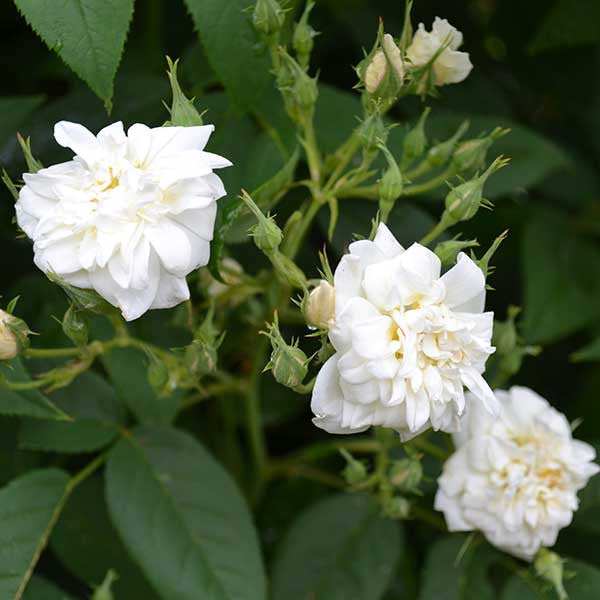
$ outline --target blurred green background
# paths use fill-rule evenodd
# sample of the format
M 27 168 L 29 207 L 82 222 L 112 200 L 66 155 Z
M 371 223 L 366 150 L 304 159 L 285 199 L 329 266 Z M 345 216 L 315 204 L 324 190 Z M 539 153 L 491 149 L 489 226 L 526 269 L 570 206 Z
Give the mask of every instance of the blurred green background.
M 440 89 L 440 97 L 427 102 L 433 109 L 428 128 L 430 138 L 444 139 L 464 117 L 471 121 L 470 137 L 489 131 L 498 125 L 513 129 L 490 151 L 510 155 L 512 164 L 492 179 L 486 191 L 495 205 L 494 211 L 482 211 L 464 229 L 464 237 L 478 237 L 484 250 L 503 229 L 511 231 L 495 257 L 488 304 L 502 321 L 509 305 L 522 305 L 521 332 L 525 342 L 544 347 L 538 359 L 527 358 L 513 382 L 534 388 L 572 419 L 583 417 L 577 436 L 593 442 L 600 440 L 600 239 L 600 96 L 599 81 L 600 3 L 596 0 L 474 0 L 459 2 L 416 0 L 412 20 L 429 25 L 435 16 L 445 17 L 462 32 L 475 69 L 464 83 Z M 108 116 L 101 101 L 35 36 L 9 0 L 0 3 L 2 74 L 0 81 L 0 164 L 16 180 L 26 167 L 15 138 L 17 130 L 31 137 L 34 154 L 46 165 L 69 157 L 52 139 L 52 125 L 62 119 L 80 122 L 95 130 L 114 120 L 159 125 L 169 117 L 161 102 L 170 98 L 164 56 L 181 57 L 180 78 L 187 93 L 198 98 L 197 107 L 208 110 L 205 119 L 218 127 L 210 149 L 231 158 L 236 166 L 223 175 L 232 197 L 243 187 L 251 190 L 279 169 L 283 158 L 264 128 L 276 127 L 285 147 L 293 142 L 293 128 L 274 108 L 276 92 L 271 81 L 252 107 L 242 108 L 228 98 L 206 59 L 182 1 L 138 0 L 115 88 L 114 111 Z M 355 124 L 360 107 L 353 68 L 373 43 L 379 17 L 383 18 L 386 30 L 399 36 L 404 8 L 398 0 L 318 0 L 311 22 L 318 31 L 311 65 L 323 85 L 316 119 L 318 138 L 325 149 L 333 150 Z M 61 296 L 34 270 L 30 241 L 17 238 L 11 197 L 4 188 L 0 193 L 0 291 L 4 304 L 17 293 L 23 296 L 18 312 L 36 331 L 59 330 L 50 315 L 60 316 Z M 291 443 L 314 437 L 305 399 L 293 400 L 283 409 L 270 379 L 264 381 L 266 423 L 279 426 L 270 433 L 272 448 L 286 450 Z M 393 228 L 405 244 L 418 239 L 441 213 L 443 190 L 399 205 L 390 219 Z M 369 201 L 349 201 L 340 207 L 340 222 L 330 250 L 332 259 L 342 252 L 354 233 L 367 234 L 377 206 Z M 300 259 L 311 276 L 315 276 L 316 253 L 326 239 L 327 214 L 323 215 Z M 271 500 L 264 509 L 272 519 L 262 533 L 266 543 L 277 540 L 278 490 L 273 490 Z M 400 122 L 412 123 L 422 108 L 413 97 L 399 105 L 392 116 Z M 257 257 L 251 245 L 235 245 L 230 250 L 250 268 Z M 562 541 L 571 554 L 585 553 L 581 530 Z M 10 441 L 3 437 L 0 461 L 10 461 Z M 291 211 L 297 198 L 291 193 L 279 210 Z M 313 490 L 305 483 L 298 503 L 305 504 Z M 143 317 L 149 330 L 158 317 Z M 285 522 L 294 507 L 280 517 Z M 402 126 L 394 134 L 401 140 Z M 600 556 L 586 556 L 600 563 Z M 294 11 L 299 2 L 289 2 Z

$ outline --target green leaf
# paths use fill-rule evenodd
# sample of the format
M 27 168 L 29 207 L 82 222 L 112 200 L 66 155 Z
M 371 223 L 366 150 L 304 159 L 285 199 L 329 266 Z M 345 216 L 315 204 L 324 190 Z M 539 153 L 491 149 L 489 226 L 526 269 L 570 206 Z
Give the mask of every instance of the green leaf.
M 23 600 L 72 600 L 72 597 L 67 595 L 54 584 L 51 582 L 39 576 L 33 576 L 27 587 L 23 596 Z
M 566 575 L 564 579 L 565 590 L 571 600 L 597 600 L 600 586 L 600 570 L 596 567 L 577 560 L 567 560 L 565 567 Z M 503 589 L 500 600 L 540 600 L 545 599 L 552 600 L 556 597 L 555 593 L 540 581 L 533 579 L 535 589 L 522 578 L 514 575 L 509 580 Z
M 38 96 L 0 97 L 0 145 L 4 143 L 9 138 L 15 136 L 19 127 L 28 115 L 38 108 L 43 103 L 44 97 L 39 95 Z
M 534 343 L 548 343 L 578 330 L 600 315 L 600 248 L 595 244 L 570 227 L 567 219 L 561 214 L 549 212 L 535 212 L 526 224 L 522 246 L 522 272 L 525 294 L 523 328 L 527 340 Z
M 301 514 L 293 524 L 284 539 L 274 562 L 272 574 L 272 600 L 346 600 L 353 598 L 364 600 L 376 600 L 382 597 L 390 582 L 399 559 L 401 541 L 398 523 L 382 518 L 379 509 L 371 499 L 361 495 L 337 495 L 317 503 Z
M 170 427 L 141 426 L 116 446 L 108 460 L 106 494 L 111 517 L 126 546 L 161 597 L 167 600 L 196 600 L 200 598 L 215 600 L 262 600 L 266 597 L 265 580 L 258 541 L 249 512 L 233 480 L 202 446 L 189 435 Z
M 487 578 L 487 570 L 498 554 L 491 546 L 484 542 L 474 542 L 465 552 L 461 552 L 467 538 L 461 535 L 456 535 L 438 540 L 431 548 L 426 559 L 423 575 L 423 584 L 419 600 L 437 600 L 441 598 L 448 600 L 470 600 L 474 598 L 481 600 L 493 600 L 494 596 L 493 588 Z
M 595 0 L 557 0 L 542 22 L 529 46 L 529 51 L 534 54 L 552 49 L 597 43 L 600 39 L 600 4 Z
M 70 420 L 70 416 L 52 402 L 37 389 L 15 391 L 4 387 L 0 383 L 0 414 L 27 416 L 40 419 L 61 420 Z M 18 357 L 12 360 L 0 363 L 0 373 L 8 382 L 29 382 L 31 378 Z
M 52 528 L 57 518 L 67 493 L 68 475 L 60 470 L 51 468 L 31 471 L 27 474 L 14 480 L 0 490 L 0 521 L 3 525 L 0 529 L 0 598 L 8 600 L 20 600 L 35 565 L 46 544 Z
M 75 489 L 68 501 L 50 539 L 50 548 L 68 570 L 90 586 L 99 584 L 108 570 L 112 568 L 117 572 L 119 578 L 113 585 L 116 598 L 130 599 L 157 600 L 157 596 L 138 567 L 128 554 L 110 520 L 104 498 L 103 477 L 96 476 L 89 479 Z
M 266 51 L 265 45 L 259 42 L 251 22 L 251 13 L 247 10 L 250 5 L 247 0 L 185 0 L 209 62 L 231 98 L 237 105 L 246 108 L 254 106 L 271 80 L 270 71 L 271 66 Z
M 112 103 L 114 80 L 123 50 L 133 12 L 134 0 L 64 0 L 59 3 L 52 0 L 15 0 L 15 4 L 30 25 L 50 49 L 54 49 L 64 62 L 102 99 L 109 111 Z
M 32 419 L 23 419 L 18 442 L 21 448 L 60 452 L 90 452 L 106 445 L 118 434 L 119 427 L 125 423 L 126 410 L 113 389 L 103 378 L 89 371 L 76 378 L 68 387 L 56 391 L 50 396 L 56 405 L 73 417 L 73 421 L 66 422 L 44 421 Z
M 102 361 L 119 396 L 139 421 L 160 424 L 170 423 L 175 417 L 180 406 L 181 400 L 181 393 L 177 392 L 170 396 L 160 398 L 149 383 L 147 374 L 148 358 L 141 350 L 130 348 L 118 348 L 102 356 Z
M 600 338 L 598 338 L 577 351 L 572 355 L 572 359 L 576 362 L 595 361 L 600 361 Z

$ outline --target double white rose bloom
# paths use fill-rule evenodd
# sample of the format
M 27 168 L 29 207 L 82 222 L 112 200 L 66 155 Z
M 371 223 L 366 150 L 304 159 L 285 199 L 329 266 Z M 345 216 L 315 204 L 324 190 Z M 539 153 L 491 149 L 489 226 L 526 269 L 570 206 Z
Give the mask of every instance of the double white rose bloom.
M 568 421 L 545 400 L 527 388 L 514 387 L 507 391 L 495 391 L 502 411 L 495 419 L 476 402 L 469 402 L 461 431 L 453 436 L 457 450 L 444 466 L 434 506 L 444 513 L 450 531 L 481 530 L 490 543 L 520 558 L 531 560 L 541 546 L 552 546 L 556 541 L 559 530 L 569 524 L 578 505 L 577 493 L 600 468 L 593 462 L 596 451 L 586 443 L 573 439 Z
M 228 160 L 203 150 L 213 130 L 212 126 L 150 128 L 142 124 L 135 124 L 125 133 L 121 122 L 114 123 L 94 135 L 82 125 L 63 121 L 55 125 L 56 142 L 76 153 L 72 160 L 23 176 L 25 184 L 15 205 L 18 225 L 34 241 L 34 261 L 42 271 L 54 274 L 73 286 L 94 289 L 109 302 L 120 309 L 126 321 L 135 319 L 151 308 L 170 308 L 190 297 L 185 276 L 208 262 L 216 211 L 216 200 L 226 194 L 223 185 L 213 169 L 231 166 Z
M 407 50 L 407 59 L 414 66 L 422 66 L 426 64 L 439 52 L 432 65 L 434 84 L 438 86 L 461 82 L 468 76 L 472 69 L 472 65 L 468 53 L 459 51 L 458 48 L 462 45 L 463 39 L 462 33 L 452 26 L 447 20 L 436 17 L 433 23 L 431 32 L 426 31 L 424 24 L 420 23 Z
M 486 360 L 494 349 L 491 345 L 493 313 L 483 312 L 485 299 L 485 278 L 478 266 L 464 254 L 459 255 L 457 265 L 440 277 L 441 261 L 432 251 L 416 243 L 405 251 L 385 225 L 381 224 L 373 241 L 361 240 L 350 245 L 350 252 L 343 257 L 335 272 L 335 322 L 329 330 L 329 338 L 336 351 L 318 373 L 311 401 L 315 424 L 331 433 L 346 434 L 363 431 L 375 424 L 395 429 L 405 441 L 429 428 L 451 432 L 460 430 L 460 417 L 465 409 L 465 385 L 473 394 L 471 402 L 479 403 L 493 415 L 498 413 L 498 402 L 482 376 Z

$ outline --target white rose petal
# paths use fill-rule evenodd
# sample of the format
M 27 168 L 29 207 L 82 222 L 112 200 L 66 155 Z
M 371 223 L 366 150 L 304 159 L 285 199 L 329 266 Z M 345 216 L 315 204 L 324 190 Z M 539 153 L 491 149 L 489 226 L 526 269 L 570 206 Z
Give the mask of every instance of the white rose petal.
M 480 530 L 493 545 L 520 558 L 531 560 L 540 548 L 554 545 L 560 529 L 568 525 L 578 505 L 577 493 L 600 468 L 594 463 L 595 451 L 591 446 L 572 438 L 569 424 L 563 415 L 550 406 L 548 402 L 527 388 L 514 387 L 507 391 L 495 391 L 501 406 L 500 418 L 493 418 L 476 403 L 469 402 L 462 431 L 454 436 L 457 449 L 444 466 L 434 507 L 444 513 L 450 531 Z
M 437 52 L 444 46 L 444 48 L 434 61 L 432 67 L 435 85 L 442 85 L 461 82 L 467 77 L 472 69 L 472 65 L 468 53 L 457 50 L 462 44 L 463 38 L 462 33 L 449 24 L 447 20 L 436 17 L 433 23 L 431 32 L 426 31 L 423 23 L 420 23 L 407 50 L 407 58 L 415 66 L 422 66 L 428 63 Z
M 121 122 L 113 123 L 94 135 L 81 125 L 64 121 L 56 124 L 54 133 L 57 143 L 74 151 L 75 155 L 71 161 L 42 169 L 35 174 L 24 174 L 25 185 L 21 190 L 16 205 L 17 223 L 34 242 L 34 262 L 41 270 L 55 274 L 71 285 L 94 289 L 109 302 L 120 309 L 126 320 L 136 319 L 149 309 L 171 307 L 187 299 L 189 292 L 185 278 L 187 274 L 208 262 L 216 211 L 216 200 L 226 194 L 223 185 L 212 170 L 232 165 L 228 160 L 204 150 L 214 126 L 150 128 L 142 124 L 131 125 L 126 135 Z
M 432 251 L 416 243 L 405 251 L 386 226 L 381 224 L 373 241 L 361 240 L 350 245 L 350 253 L 343 257 L 335 272 L 335 319 L 330 322 L 329 337 L 336 353 L 319 372 L 312 398 L 315 424 L 331 433 L 355 433 L 376 424 L 396 429 L 403 439 L 408 439 L 428 428 L 453 432 L 459 428 L 459 419 L 465 408 L 465 386 L 473 392 L 472 401 L 479 402 L 493 413 L 497 411 L 497 401 L 481 374 L 488 356 L 494 351 L 491 342 L 493 313 L 482 313 L 485 297 L 485 278 L 480 269 L 464 254 L 460 255 L 456 266 L 442 276 L 440 261 Z

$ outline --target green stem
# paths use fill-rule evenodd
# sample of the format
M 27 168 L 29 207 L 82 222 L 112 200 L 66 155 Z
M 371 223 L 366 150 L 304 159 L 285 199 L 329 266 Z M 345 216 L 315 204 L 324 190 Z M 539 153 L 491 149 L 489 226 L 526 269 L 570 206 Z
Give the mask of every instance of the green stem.
M 447 530 L 445 522 L 443 518 L 439 515 L 428 509 L 413 504 L 411 507 L 411 513 L 414 518 L 421 520 L 431 525 L 438 530 L 446 532 Z
M 412 446 L 435 458 L 439 459 L 440 461 L 445 462 L 450 454 L 422 437 L 417 437 L 412 440 L 408 443 Z
M 420 240 L 420 244 L 424 245 L 428 245 L 438 237 L 452 224 L 441 220 Z
M 314 467 L 302 464 L 291 464 L 274 462 L 270 466 L 268 473 L 269 478 L 282 477 L 280 476 L 292 478 L 298 477 L 307 479 L 321 483 L 339 489 L 345 489 L 347 486 L 343 479 Z
M 252 495 L 253 501 L 259 496 L 265 477 L 268 459 L 265 438 L 261 420 L 261 405 L 259 391 L 259 379 L 263 369 L 268 348 L 269 340 L 263 336 L 259 336 L 252 373 L 245 398 L 246 420 L 246 427 L 255 470 L 255 484 Z
M 28 348 L 23 353 L 24 356 L 30 358 L 41 358 L 60 357 L 75 356 L 81 353 L 81 349 L 76 347 L 70 348 Z
M 305 118 L 303 125 L 304 135 L 304 144 L 307 160 L 312 181 L 317 184 L 319 183 L 321 175 L 321 158 L 315 134 L 314 128 L 313 117 Z
M 305 213 L 303 214 L 302 219 L 294 228 L 286 245 L 285 244 L 284 252 L 289 258 L 294 259 L 306 234 L 308 231 L 312 222 L 322 205 L 322 203 L 317 197 L 313 197 Z

